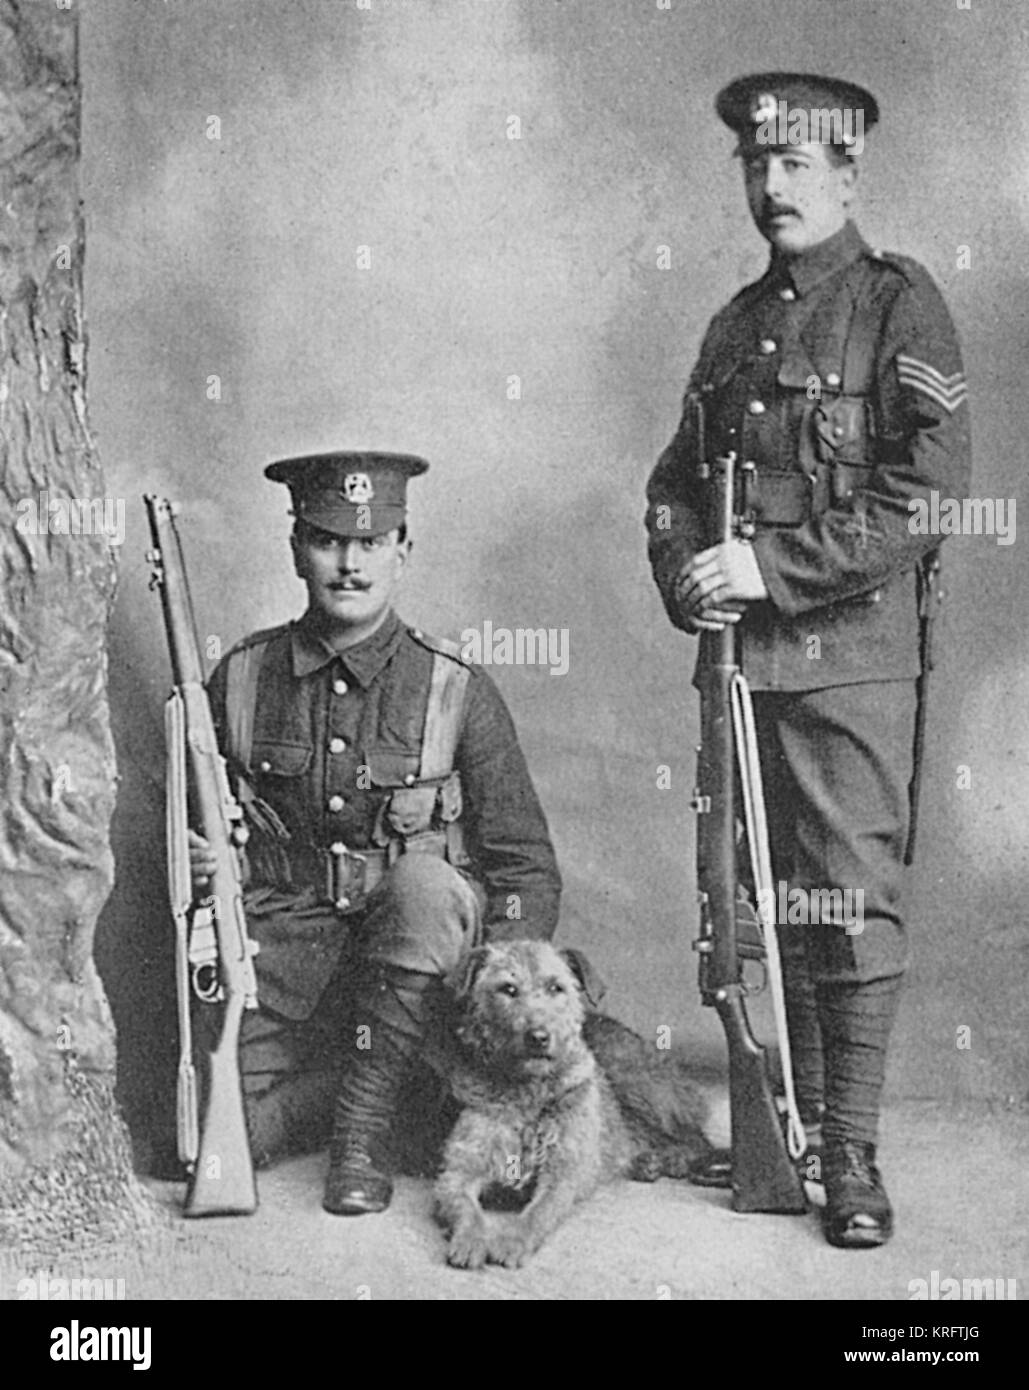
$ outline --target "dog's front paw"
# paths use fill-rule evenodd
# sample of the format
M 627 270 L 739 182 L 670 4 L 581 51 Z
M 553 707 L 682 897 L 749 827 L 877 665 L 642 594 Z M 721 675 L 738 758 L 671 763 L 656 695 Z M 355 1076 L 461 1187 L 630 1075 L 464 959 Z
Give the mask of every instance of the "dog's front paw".
M 512 1222 L 499 1226 L 491 1233 L 488 1244 L 488 1258 L 490 1262 L 511 1269 L 520 1268 L 532 1253 L 532 1246 L 526 1231 Z
M 453 1231 L 448 1245 L 447 1260 L 450 1265 L 457 1268 L 478 1269 L 483 1267 L 487 1259 L 488 1247 L 485 1229 L 481 1223 L 470 1223 Z
M 655 1182 L 661 1177 L 664 1170 L 661 1157 L 652 1150 L 647 1150 L 637 1155 L 633 1161 L 629 1171 L 629 1176 L 633 1181 L 642 1182 Z

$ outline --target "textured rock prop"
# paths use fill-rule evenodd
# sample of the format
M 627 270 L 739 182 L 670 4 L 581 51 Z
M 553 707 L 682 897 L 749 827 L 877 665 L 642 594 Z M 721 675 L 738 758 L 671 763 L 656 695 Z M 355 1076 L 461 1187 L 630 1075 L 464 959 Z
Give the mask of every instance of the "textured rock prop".
M 77 63 L 77 7 L 62 0 L 0 0 L 0 744 L 0 1241 L 31 1249 L 119 1234 L 149 1221 L 149 1206 L 133 1180 L 127 1138 L 113 1101 L 114 1028 L 91 954 L 96 918 L 113 881 L 108 829 L 114 798 L 115 772 L 105 687 L 105 631 L 116 579 L 110 522 L 118 515 L 92 451 L 85 406 L 85 340 L 81 303 L 83 240 L 78 194 L 79 98 Z

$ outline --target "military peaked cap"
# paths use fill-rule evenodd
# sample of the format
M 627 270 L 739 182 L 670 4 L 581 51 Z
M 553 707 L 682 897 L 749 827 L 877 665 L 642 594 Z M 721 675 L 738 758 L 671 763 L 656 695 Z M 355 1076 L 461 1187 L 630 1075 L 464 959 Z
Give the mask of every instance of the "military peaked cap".
M 835 143 L 852 152 L 860 151 L 864 134 L 879 121 L 879 105 L 870 92 L 851 82 L 825 76 L 786 72 L 768 72 L 741 77 L 722 89 L 715 102 L 718 115 L 739 137 L 738 153 L 748 153 L 761 146 L 779 146 L 797 143 Z
M 345 537 L 367 537 L 383 534 L 399 527 L 406 519 L 406 492 L 408 479 L 425 473 L 430 465 L 424 460 L 413 455 L 372 452 L 340 452 L 278 460 L 264 469 L 266 478 L 289 486 L 295 517 L 315 527 Z

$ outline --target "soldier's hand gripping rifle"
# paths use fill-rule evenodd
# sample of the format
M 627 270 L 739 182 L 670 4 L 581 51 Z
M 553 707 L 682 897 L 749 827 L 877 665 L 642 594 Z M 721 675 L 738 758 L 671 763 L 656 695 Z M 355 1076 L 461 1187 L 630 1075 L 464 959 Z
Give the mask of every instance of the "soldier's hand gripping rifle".
M 257 1209 L 257 1193 L 247 1134 L 238 1056 L 243 1009 L 256 1007 L 255 944 L 248 937 L 242 902 L 242 886 L 237 847 L 246 840 L 241 810 L 231 792 L 204 685 L 192 609 L 172 502 L 147 494 L 145 501 L 154 548 L 147 557 L 154 565 L 151 586 L 160 589 L 173 675 L 173 690 L 166 706 L 168 768 L 167 825 L 170 900 L 176 928 L 176 976 L 180 1046 L 177 1098 L 178 1155 L 191 1174 L 184 1210 L 186 1216 L 249 1214 Z M 196 825 L 210 845 L 216 863 L 207 898 L 194 903 L 188 848 L 190 799 Z M 204 1030 L 214 1038 L 202 1067 L 203 1121 L 198 1130 L 198 1103 L 190 1011 L 195 997 L 198 1008 L 213 1011 Z
M 770 916 L 771 880 L 755 738 L 748 694 L 737 665 L 735 627 L 727 623 L 721 631 L 704 631 L 701 640 L 701 739 L 696 796 L 698 880 L 701 918 L 699 980 L 702 1002 L 717 1009 L 728 1044 L 732 1159 L 733 1207 L 742 1212 L 800 1213 L 808 1210 L 803 1185 L 787 1145 L 764 1050 L 751 1031 L 744 1004 L 748 988 L 743 975 L 744 960 L 760 960 L 766 967 L 778 1008 L 785 1075 L 790 1073 L 774 918 Z M 700 465 L 712 502 L 713 533 L 721 543 L 737 536 L 734 453 Z M 737 859 L 737 770 L 761 916 L 761 932 L 751 905 L 741 893 Z M 793 1146 L 797 1158 L 804 1151 L 802 1130 Z

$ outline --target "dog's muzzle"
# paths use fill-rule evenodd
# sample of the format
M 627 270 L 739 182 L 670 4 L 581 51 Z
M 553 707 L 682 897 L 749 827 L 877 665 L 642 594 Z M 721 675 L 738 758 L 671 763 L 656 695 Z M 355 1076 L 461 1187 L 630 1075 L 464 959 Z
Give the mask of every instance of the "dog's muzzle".
M 539 1027 L 527 1029 L 523 1037 L 527 1056 L 535 1058 L 543 1058 L 548 1057 L 552 1040 L 549 1030 Z

